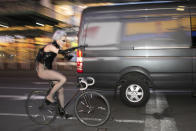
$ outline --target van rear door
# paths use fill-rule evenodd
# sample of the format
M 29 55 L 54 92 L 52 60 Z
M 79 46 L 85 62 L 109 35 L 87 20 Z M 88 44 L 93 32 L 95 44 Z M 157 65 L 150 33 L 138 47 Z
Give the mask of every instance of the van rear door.
M 111 83 L 113 85 L 117 80 L 119 72 L 120 69 L 118 69 L 119 59 L 117 56 L 119 56 L 119 49 L 118 49 L 121 33 L 121 23 L 117 18 L 116 20 L 115 15 L 111 14 L 110 13 L 110 17 L 107 17 L 107 14 L 105 14 L 100 16 L 94 17 L 90 15 L 91 16 L 83 16 L 83 20 L 79 36 L 79 45 L 83 45 L 86 44 L 89 46 L 82 52 L 83 54 L 83 74 L 87 74 L 95 77 L 96 81 L 96 83 L 100 83 L 102 86 L 111 87 Z

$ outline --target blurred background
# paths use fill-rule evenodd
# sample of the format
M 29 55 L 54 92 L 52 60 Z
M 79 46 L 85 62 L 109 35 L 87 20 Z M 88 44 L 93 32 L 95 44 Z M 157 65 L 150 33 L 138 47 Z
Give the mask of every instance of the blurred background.
M 64 29 L 68 34 L 68 38 L 69 42 L 65 46 L 64 48 L 72 47 L 77 45 L 77 35 L 79 28 L 81 14 L 82 10 L 90 6 L 94 6 L 103 5 L 114 4 L 110 2 L 85 0 L 84 1 L 64 0 L 0 0 L 0 70 L 34 70 L 34 63 L 35 59 L 38 49 L 47 44 L 51 42 L 51 37 L 53 33 L 56 29 Z M 59 55 L 56 60 L 57 62 L 54 66 L 55 69 L 60 70 L 65 70 L 71 68 L 75 66 L 74 59 L 66 64 L 65 63 L 62 56 Z

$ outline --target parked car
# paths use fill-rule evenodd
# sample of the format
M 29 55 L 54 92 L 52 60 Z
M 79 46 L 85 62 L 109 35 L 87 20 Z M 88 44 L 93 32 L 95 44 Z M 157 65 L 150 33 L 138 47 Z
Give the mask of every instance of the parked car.
M 184 90 L 195 91 L 196 87 L 196 50 L 195 46 L 196 26 L 196 4 L 188 2 L 142 2 L 140 5 L 139 3 L 133 4 L 108 6 L 94 7 L 87 8 L 83 11 L 79 34 L 79 45 L 87 44 L 89 46 L 82 50 L 78 50 L 77 55 L 77 69 L 79 77 L 90 76 L 95 77 L 96 83 L 94 87 L 102 89 L 115 89 L 119 86 L 121 100 L 129 106 L 140 106 L 145 105 L 149 98 L 150 94 L 150 88 L 158 90 L 158 89 L 167 90 Z

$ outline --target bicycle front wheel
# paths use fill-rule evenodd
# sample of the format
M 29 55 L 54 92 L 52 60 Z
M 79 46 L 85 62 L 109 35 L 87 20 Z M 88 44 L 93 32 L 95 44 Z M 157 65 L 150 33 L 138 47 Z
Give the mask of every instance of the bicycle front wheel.
M 105 97 L 99 93 L 97 92 L 86 92 L 82 94 L 81 94 L 76 101 L 75 106 L 75 112 L 76 116 L 81 123 L 87 126 L 100 126 L 104 124 L 109 119 L 110 113 L 110 107 L 109 103 Z
M 25 105 L 26 112 L 28 116 L 31 120 L 37 124 L 46 125 L 50 124 L 51 122 L 55 120 L 57 113 L 56 114 L 56 110 L 57 112 L 56 107 L 53 107 L 49 105 L 46 105 L 45 100 L 45 96 L 47 95 L 47 91 L 33 91 L 28 95 Z

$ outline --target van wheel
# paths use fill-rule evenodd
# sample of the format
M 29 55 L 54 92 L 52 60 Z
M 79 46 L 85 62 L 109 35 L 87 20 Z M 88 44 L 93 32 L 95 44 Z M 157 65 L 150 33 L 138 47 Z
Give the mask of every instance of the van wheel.
M 148 82 L 145 76 L 139 74 L 137 75 L 133 74 L 135 75 L 129 76 L 125 76 L 123 79 L 124 83 L 123 83 L 121 88 L 120 91 L 120 95 L 121 101 L 129 106 L 136 107 L 145 105 L 149 98 L 150 94 L 148 83 Z

